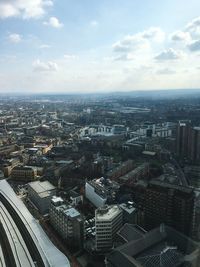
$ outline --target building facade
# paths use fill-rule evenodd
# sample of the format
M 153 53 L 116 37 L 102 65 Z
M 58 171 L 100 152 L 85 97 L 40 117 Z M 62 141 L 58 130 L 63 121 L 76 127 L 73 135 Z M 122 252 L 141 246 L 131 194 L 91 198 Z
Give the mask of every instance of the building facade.
M 50 223 L 63 239 L 67 241 L 72 246 L 81 248 L 82 246 L 83 239 L 84 233 L 84 224 L 83 219 L 80 213 L 74 208 L 64 203 L 63 199 L 59 197 L 53 197 L 51 202 L 49 214 L 50 216 Z
M 96 209 L 95 214 L 95 220 L 96 238 L 95 242 L 96 250 L 100 250 L 105 251 L 111 249 L 113 245 L 114 238 L 118 230 L 121 228 L 123 220 L 123 216 L 122 211 L 118 206 L 114 205 L 112 206 L 106 206 Z
M 56 194 L 56 189 L 50 182 L 46 181 L 40 182 L 41 181 L 36 181 L 28 184 L 28 197 L 39 210 L 41 214 L 43 214 L 48 213 L 52 197 Z
M 105 179 L 104 177 L 100 177 L 102 178 L 92 180 L 90 181 L 86 181 L 85 188 L 85 194 L 86 198 L 90 200 L 93 205 L 98 208 L 99 207 L 103 207 L 108 201 L 110 202 L 115 199 L 116 193 L 119 189 L 119 185 L 115 182 L 110 180 L 111 179 Z
M 194 163 L 198 163 L 200 159 L 200 127 L 192 127 L 190 121 L 181 121 L 178 123 L 177 130 L 177 139 L 176 137 L 177 145 L 177 155 L 181 158 L 186 158 L 190 160 L 190 161 Z
M 145 219 L 145 228 L 149 230 L 154 228 L 163 223 L 164 223 L 187 235 L 191 234 L 192 228 L 192 221 L 194 209 L 194 201 L 195 197 L 194 194 L 193 189 L 186 187 L 155 181 L 151 181 L 146 190 L 144 207 Z
M 36 168 L 27 166 L 17 166 L 13 168 L 11 174 L 11 178 L 14 180 L 27 182 L 36 180 L 37 172 Z

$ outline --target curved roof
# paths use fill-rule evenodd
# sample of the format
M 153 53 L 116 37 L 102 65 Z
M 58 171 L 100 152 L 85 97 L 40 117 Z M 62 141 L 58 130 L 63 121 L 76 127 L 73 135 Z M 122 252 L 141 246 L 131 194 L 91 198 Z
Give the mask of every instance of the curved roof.
M 41 227 L 35 219 L 30 213 L 24 204 L 16 195 L 11 187 L 7 182 L 6 180 L 2 180 L 1 182 L 0 180 L 0 194 L 7 199 L 12 206 L 18 214 L 24 223 L 36 245 L 44 261 L 46 267 L 47 266 L 54 266 L 65 267 L 70 266 L 70 263 L 67 257 L 55 247 Z

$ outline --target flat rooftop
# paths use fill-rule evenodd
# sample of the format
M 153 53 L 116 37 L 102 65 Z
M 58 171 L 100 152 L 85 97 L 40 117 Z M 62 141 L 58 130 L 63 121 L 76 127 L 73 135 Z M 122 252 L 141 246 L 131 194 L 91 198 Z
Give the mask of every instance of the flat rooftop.
M 102 221 L 100 220 L 104 221 L 108 220 L 108 221 L 113 219 L 116 216 L 122 212 L 120 208 L 116 205 L 112 205 L 114 206 L 107 206 L 100 208 L 97 209 L 95 213 L 96 217 L 97 222 L 98 221 Z
M 70 208 L 64 211 L 64 213 L 69 217 L 74 218 L 80 216 L 80 213 L 74 208 Z
M 29 185 L 36 193 L 40 194 L 45 192 L 54 190 L 56 189 L 55 186 L 53 186 L 49 181 L 45 181 L 39 182 L 41 181 L 37 181 L 29 183 Z

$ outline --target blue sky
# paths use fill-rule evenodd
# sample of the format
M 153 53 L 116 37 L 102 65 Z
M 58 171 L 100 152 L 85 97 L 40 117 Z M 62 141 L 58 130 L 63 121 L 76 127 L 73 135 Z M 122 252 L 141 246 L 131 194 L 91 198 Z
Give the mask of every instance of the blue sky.
M 186 88 L 200 88 L 200 0 L 170 0 L 166 1 L 150 0 L 37 0 L 0 0 L 0 92 L 20 92 L 31 93 L 60 92 L 64 93 L 81 92 L 98 92 Z

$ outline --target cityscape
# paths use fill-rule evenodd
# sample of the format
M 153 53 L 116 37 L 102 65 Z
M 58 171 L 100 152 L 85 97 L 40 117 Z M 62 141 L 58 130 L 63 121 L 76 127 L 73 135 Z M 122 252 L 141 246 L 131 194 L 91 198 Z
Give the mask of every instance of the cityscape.
M 79 0 L 0 0 L 0 267 L 200 267 L 200 74 L 200 20 L 199 13 L 200 3 L 196 0 L 188 2 L 178 0 L 161 3 L 157 1 L 117 0 L 103 1 Z
M 20 266 L 121 266 L 199 266 L 200 260 L 199 242 L 200 238 L 200 129 L 199 124 L 200 90 L 187 95 L 185 91 L 177 96 L 175 92 L 169 95 L 162 91 L 159 96 L 152 92 L 151 97 L 144 93 L 88 95 L 66 95 L 2 96 L 0 111 L 0 153 L 1 179 L 0 183 L 2 251 L 1 256 L 2 266 L 14 266 L 14 262 Z

